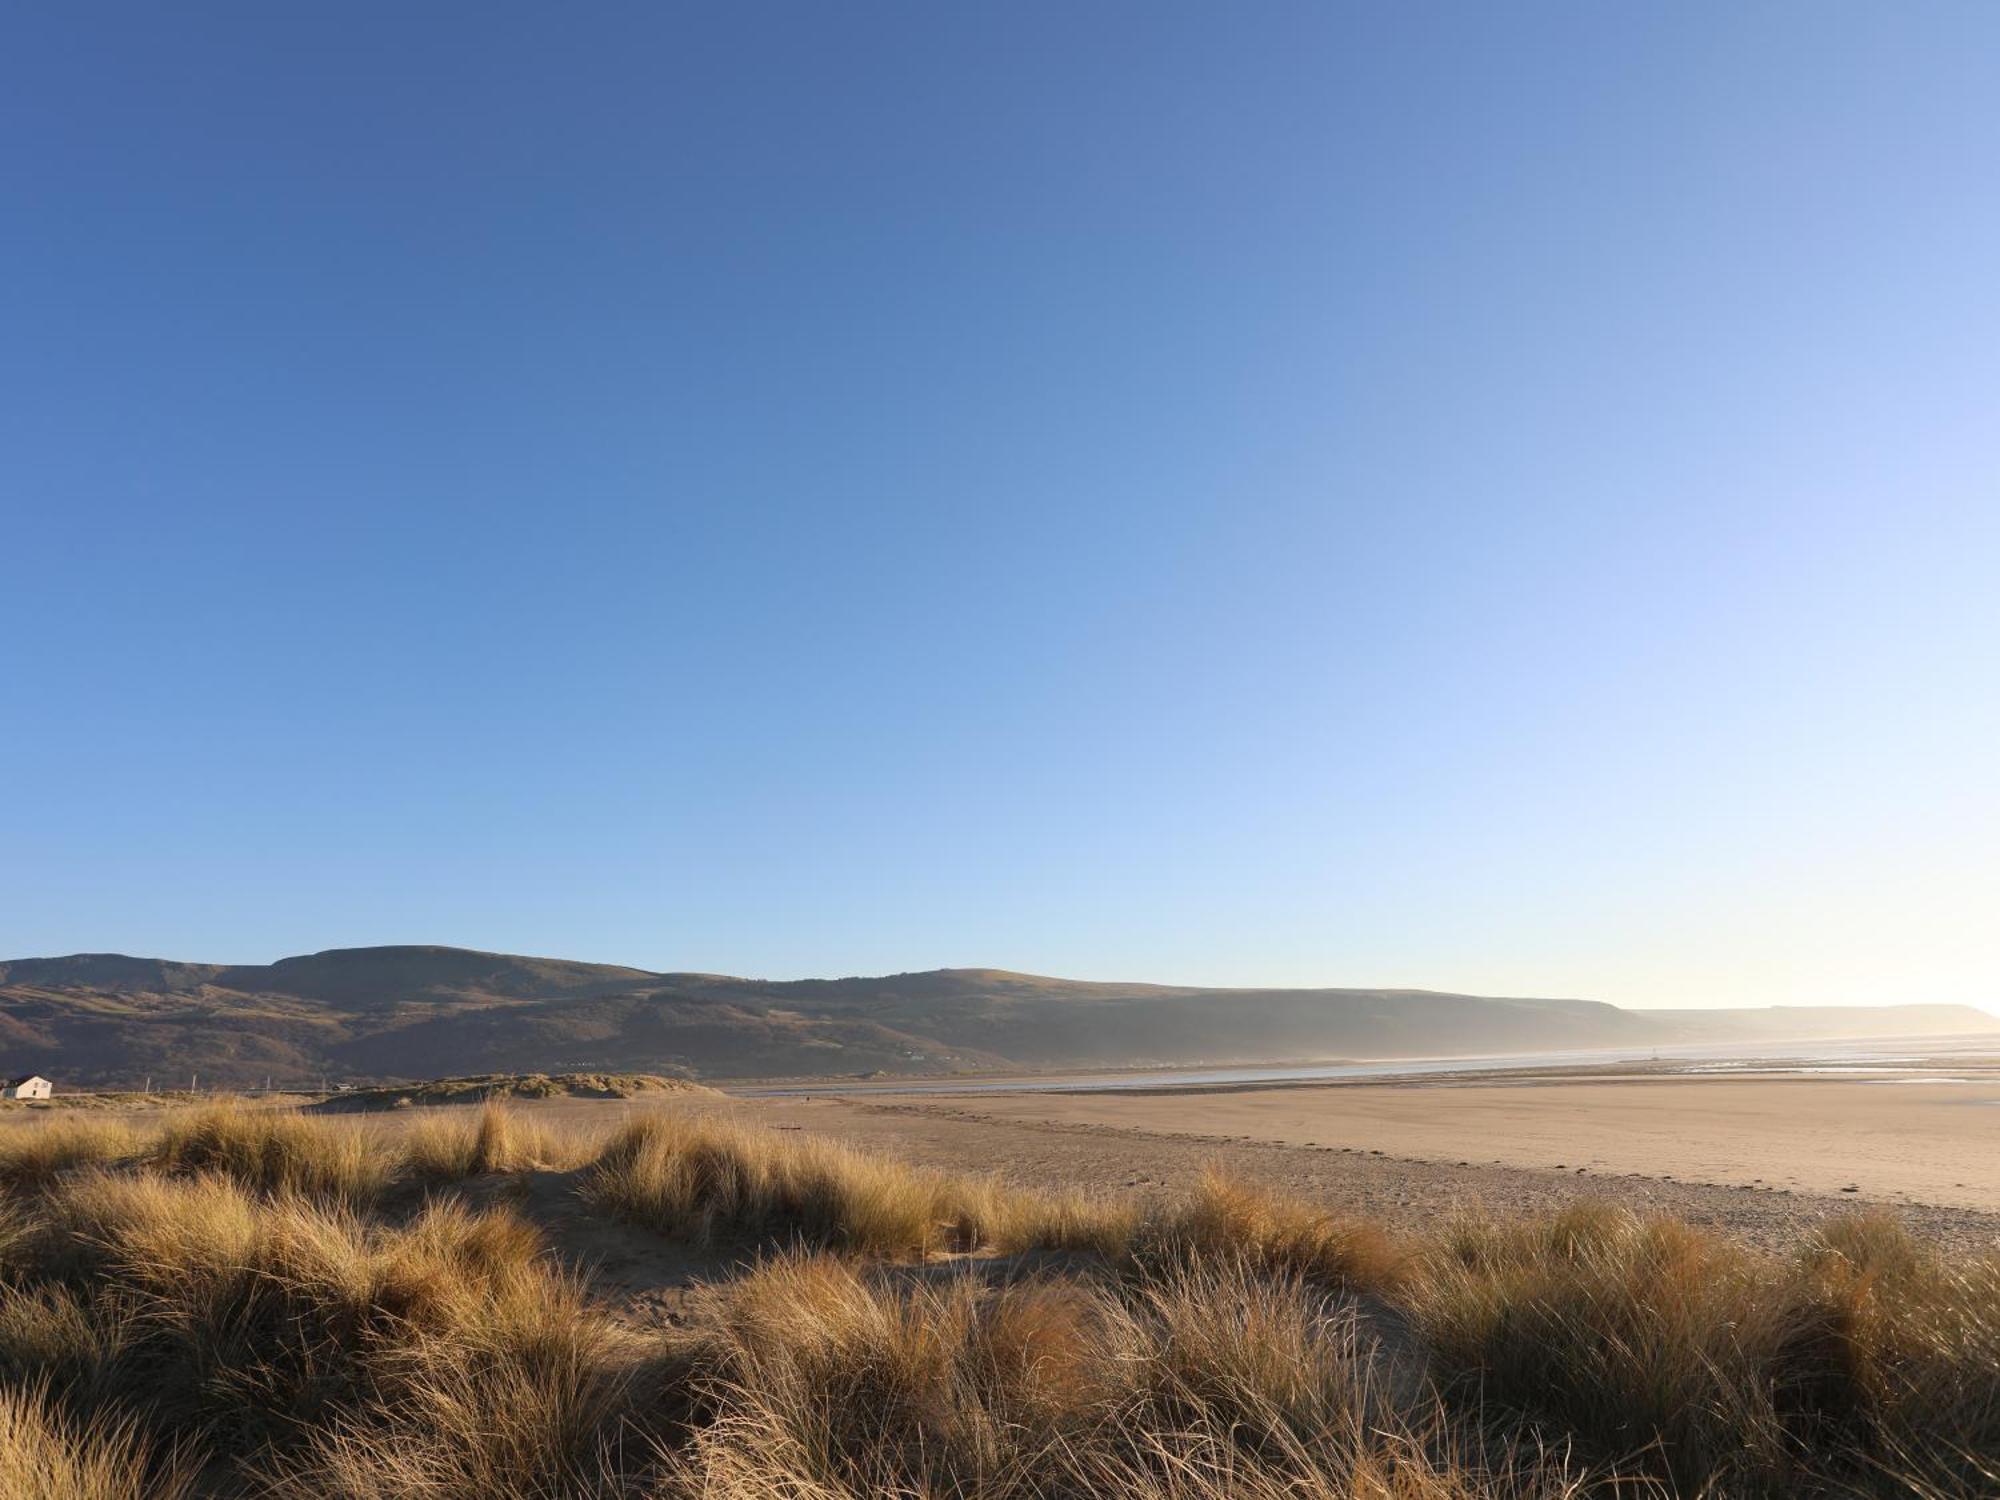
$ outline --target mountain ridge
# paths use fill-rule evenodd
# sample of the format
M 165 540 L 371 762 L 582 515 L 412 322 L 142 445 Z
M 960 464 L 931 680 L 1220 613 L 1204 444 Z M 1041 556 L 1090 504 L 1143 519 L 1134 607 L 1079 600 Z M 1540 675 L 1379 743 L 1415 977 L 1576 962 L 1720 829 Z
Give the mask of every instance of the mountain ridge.
M 630 1069 L 704 1077 L 907 1073 L 1437 1055 L 1736 1041 L 2000 1031 L 2000 1020 L 1970 1006 L 1770 1007 L 1700 1011 L 1624 1009 L 1600 1001 L 1398 988 L 1181 986 L 1148 982 L 1078 981 L 981 966 L 796 981 L 668 971 L 430 945 L 329 949 L 260 965 L 207 964 L 101 952 L 0 961 L 0 1069 L 43 1072 L 77 1086 L 118 1087 L 192 1071 L 219 1085 L 523 1071 Z

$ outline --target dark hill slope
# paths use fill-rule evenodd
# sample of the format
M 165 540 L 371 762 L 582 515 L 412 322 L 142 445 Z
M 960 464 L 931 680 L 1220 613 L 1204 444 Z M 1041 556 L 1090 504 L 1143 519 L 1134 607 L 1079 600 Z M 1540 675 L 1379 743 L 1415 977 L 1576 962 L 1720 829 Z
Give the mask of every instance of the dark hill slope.
M 486 953 L 445 947 L 402 946 L 335 950 L 280 960 L 272 965 L 232 967 L 215 976 L 214 984 L 239 991 L 277 993 L 346 1008 L 364 1009 L 416 999 L 537 1000 L 604 993 L 657 978 L 644 970 L 563 960 Z
M 80 954 L 56 958 L 32 958 L 0 962 L 0 986 L 40 986 L 94 990 L 109 993 L 142 992 L 177 992 L 197 989 L 225 971 L 226 965 L 184 963 L 114 954 Z
M 193 964 L 101 954 L 0 963 L 0 1070 L 38 1070 L 76 1087 L 175 1081 L 194 1071 L 215 1084 L 316 1081 L 321 1077 L 411 1078 L 475 1072 L 650 1071 L 713 1077 L 1060 1066 L 1104 1066 L 1521 1051 L 1842 1034 L 1939 1033 L 2000 1027 L 1983 1013 L 1959 1007 L 1887 1007 L 1866 1013 L 1799 1011 L 1637 1012 L 1596 1002 L 1369 989 L 1224 989 L 1071 981 L 986 969 L 954 969 L 877 977 L 778 982 L 638 969 L 436 947 L 341 949 L 257 966 Z

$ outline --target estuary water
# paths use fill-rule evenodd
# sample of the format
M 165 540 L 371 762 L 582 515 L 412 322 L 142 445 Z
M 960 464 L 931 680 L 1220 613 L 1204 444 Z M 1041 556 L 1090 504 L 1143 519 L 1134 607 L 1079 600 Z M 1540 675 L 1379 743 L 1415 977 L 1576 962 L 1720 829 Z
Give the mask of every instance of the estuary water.
M 748 1086 L 729 1090 L 741 1097 L 787 1097 L 840 1094 L 959 1094 L 1131 1091 L 1181 1087 L 1223 1087 L 1367 1079 L 1420 1079 L 1442 1075 L 1599 1068 L 1619 1064 L 1644 1064 L 1647 1072 L 1675 1075 L 1727 1075 L 1731 1073 L 1851 1075 L 1859 1081 L 1947 1083 L 1991 1075 L 2000 1064 L 2000 1032 L 1969 1035 L 1800 1041 L 1757 1041 L 1474 1055 L 1361 1059 L 1293 1064 L 1232 1065 L 964 1078 L 863 1078 Z

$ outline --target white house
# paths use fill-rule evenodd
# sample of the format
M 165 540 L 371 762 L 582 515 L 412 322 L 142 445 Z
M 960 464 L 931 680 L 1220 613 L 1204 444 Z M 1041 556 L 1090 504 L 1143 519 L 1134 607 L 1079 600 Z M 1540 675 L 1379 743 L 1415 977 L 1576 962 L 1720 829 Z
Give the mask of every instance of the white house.
M 52 1085 L 49 1080 L 38 1075 L 27 1075 L 8 1079 L 0 1092 L 0 1097 L 12 1099 L 46 1099 L 52 1094 Z

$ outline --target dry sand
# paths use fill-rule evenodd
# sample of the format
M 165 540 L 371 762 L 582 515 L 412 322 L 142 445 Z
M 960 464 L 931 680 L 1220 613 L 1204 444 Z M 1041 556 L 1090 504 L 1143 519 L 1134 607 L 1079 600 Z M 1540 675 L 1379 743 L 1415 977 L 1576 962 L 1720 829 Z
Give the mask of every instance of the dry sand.
M 1921 1231 L 1965 1248 L 2000 1244 L 2000 1078 L 1963 1084 L 1879 1083 L 1829 1077 L 1555 1077 L 1116 1092 L 756 1100 L 736 1106 L 769 1123 L 824 1132 L 913 1161 L 953 1170 L 990 1170 L 1022 1183 L 1171 1193 L 1212 1162 L 1233 1173 L 1414 1228 L 1456 1211 L 1534 1211 L 1585 1198 L 1610 1199 L 1723 1227 L 1780 1249 L 1820 1218 L 1865 1207 L 1888 1207 Z
M 1025 1187 L 1075 1188 L 1161 1200 L 1185 1192 L 1208 1167 L 1407 1232 L 1429 1231 L 1456 1214 L 1512 1216 L 1603 1199 L 1726 1232 L 1770 1251 L 1790 1253 L 1820 1221 L 1882 1208 L 1945 1249 L 1971 1253 L 2000 1249 L 2000 1174 L 1989 1113 L 1964 1094 L 1896 1101 L 1923 1088 L 1809 1080 L 1649 1079 L 1635 1086 L 1595 1080 L 1544 1084 L 1362 1085 L 1237 1091 L 901 1098 L 835 1096 L 628 1106 L 572 1100 L 529 1106 L 595 1129 L 616 1113 L 653 1107 L 727 1111 L 783 1130 L 816 1131 L 881 1154 L 955 1173 L 988 1172 Z M 661 1252 L 622 1227 L 580 1223 L 554 1237 L 560 1250 L 590 1265 L 628 1318 L 643 1324 L 682 1317 L 685 1281 L 714 1272 L 660 1260 Z
M 897 1096 L 885 1089 L 796 1097 L 650 1102 L 551 1101 L 521 1107 L 588 1128 L 604 1128 L 626 1113 L 653 1108 L 720 1109 L 784 1129 L 811 1130 L 918 1164 L 956 1172 L 991 1172 L 1022 1185 L 1170 1195 L 1186 1189 L 1207 1166 L 1411 1229 L 1457 1212 L 1531 1213 L 1583 1199 L 1607 1199 L 1739 1233 L 1780 1249 L 1827 1215 L 1887 1207 L 1920 1231 L 1961 1248 L 2000 1246 L 2000 1069 L 1959 1060 L 1951 1071 L 1976 1079 L 1960 1083 L 1875 1083 L 1846 1076 L 1622 1075 L 1591 1071 L 1266 1086 L 1197 1086 L 1140 1091 Z
M 1617 1080 L 1555 1079 L 1537 1082 L 1435 1082 L 1131 1093 L 1012 1094 L 908 1101 L 906 1106 L 965 1119 L 1111 1127 L 1153 1134 L 1376 1150 L 1398 1156 L 1596 1174 L 1632 1174 L 1733 1187 L 1782 1187 L 1829 1195 L 1856 1188 L 1855 1196 L 2000 1211 L 2000 1080 L 1955 1084 L 1866 1082 L 1818 1077 L 1655 1077 Z
M 1831 1078 L 1554 1076 L 1159 1090 L 1142 1092 L 885 1097 L 885 1093 L 747 1099 L 710 1095 L 657 1099 L 520 1101 L 515 1108 L 549 1125 L 600 1136 L 633 1115 L 659 1109 L 725 1113 L 785 1130 L 821 1132 L 872 1152 L 955 1173 L 990 1173 L 1019 1185 L 1169 1200 L 1187 1191 L 1208 1167 L 1406 1232 L 1431 1229 L 1456 1214 L 1513 1216 L 1600 1199 L 1718 1229 L 1775 1252 L 1791 1251 L 1817 1222 L 1859 1210 L 1887 1208 L 1918 1233 L 1953 1251 L 2000 1248 L 2000 1071 L 1987 1083 L 1886 1085 Z M 689 1247 L 602 1217 L 576 1198 L 572 1173 L 537 1172 L 471 1185 L 464 1192 L 516 1205 L 545 1231 L 556 1254 L 587 1276 L 617 1317 L 638 1327 L 683 1319 L 697 1283 L 728 1274 L 752 1247 Z M 352 1117 L 372 1129 L 400 1133 L 431 1108 Z
M 1889 1208 L 1922 1234 L 1963 1249 L 2000 1246 L 2000 1067 L 1956 1061 L 1950 1071 L 1975 1082 L 1886 1084 L 1839 1076 L 1618 1076 L 1592 1072 L 1262 1086 L 1205 1086 L 1145 1091 L 896 1096 L 883 1089 L 799 1098 L 539 1101 L 518 1104 L 524 1113 L 598 1133 L 631 1114 L 658 1108 L 726 1111 L 781 1128 L 821 1132 L 906 1161 L 956 1172 L 990 1172 L 1022 1185 L 1170 1196 L 1188 1188 L 1206 1166 L 1404 1228 L 1420 1229 L 1456 1212 L 1513 1214 L 1551 1209 L 1582 1199 L 1606 1199 L 1732 1231 L 1773 1249 L 1786 1249 L 1817 1220 L 1862 1208 Z M 365 1118 L 394 1131 L 424 1110 Z M 631 1247 L 604 1246 L 605 1259 L 622 1260 Z

